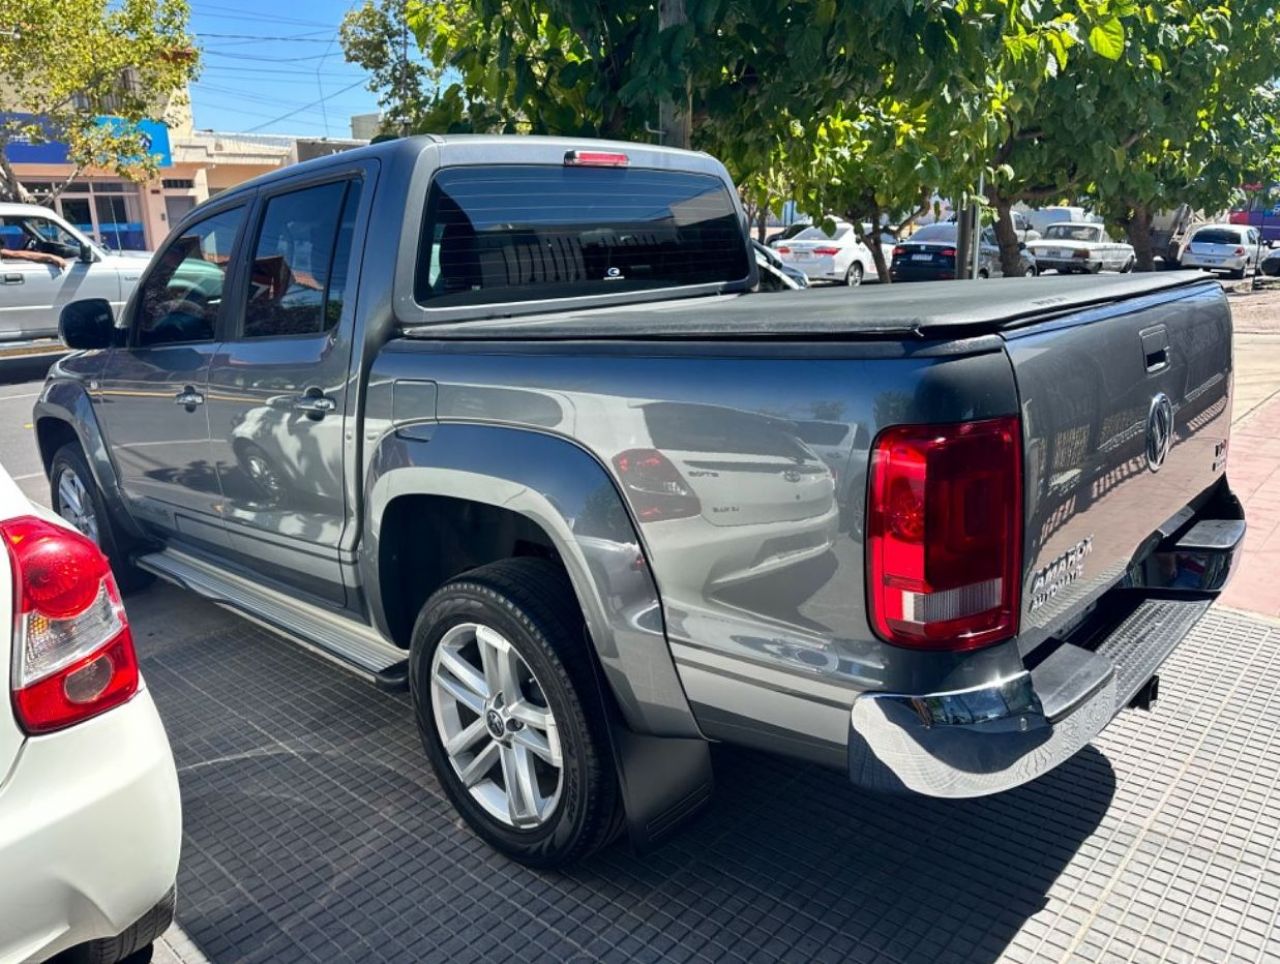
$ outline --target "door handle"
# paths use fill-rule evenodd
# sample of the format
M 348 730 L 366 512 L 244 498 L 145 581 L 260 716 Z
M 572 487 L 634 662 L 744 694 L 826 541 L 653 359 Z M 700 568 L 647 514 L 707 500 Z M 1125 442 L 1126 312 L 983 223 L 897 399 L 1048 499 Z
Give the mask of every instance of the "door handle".
M 191 386 L 186 386 L 183 390 L 174 396 L 175 403 L 193 409 L 197 406 L 203 404 L 205 400 L 204 395 L 196 390 Z
M 309 391 L 293 400 L 293 409 L 302 412 L 315 419 L 323 418 L 327 414 L 336 410 L 337 404 L 333 398 L 322 394 L 317 391 Z
M 25 279 L 24 275 L 19 273 L 9 273 L 4 275 L 3 276 L 3 284 L 23 284 Z

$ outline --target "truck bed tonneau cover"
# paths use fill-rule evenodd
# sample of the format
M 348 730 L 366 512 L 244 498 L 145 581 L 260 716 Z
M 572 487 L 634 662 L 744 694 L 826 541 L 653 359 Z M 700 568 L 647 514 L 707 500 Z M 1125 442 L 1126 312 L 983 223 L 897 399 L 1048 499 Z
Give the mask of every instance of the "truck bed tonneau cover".
M 855 293 L 843 287 L 759 295 L 670 300 L 647 304 L 414 326 L 403 331 L 407 337 L 433 339 L 600 339 L 788 338 L 947 337 L 997 331 L 1073 311 L 1198 286 L 1217 285 L 1201 272 L 1178 271 L 1144 274 L 1006 279 L 971 284 L 948 282 L 865 287 Z

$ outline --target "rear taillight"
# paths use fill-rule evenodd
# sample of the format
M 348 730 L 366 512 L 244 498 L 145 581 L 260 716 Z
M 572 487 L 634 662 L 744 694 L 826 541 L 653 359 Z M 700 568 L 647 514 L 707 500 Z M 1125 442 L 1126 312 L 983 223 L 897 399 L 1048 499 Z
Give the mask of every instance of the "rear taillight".
M 1234 255 L 1238 257 L 1246 255 L 1246 251 L 1243 246 L 1239 246 L 1234 250 Z
M 898 245 L 893 248 L 893 256 L 896 257 L 906 254 L 907 250 L 904 246 Z
M 789 254 L 792 250 L 786 246 L 780 246 L 775 250 L 780 254 Z
M 893 426 L 878 435 L 872 451 L 868 500 L 867 567 L 869 618 L 876 633 L 890 643 L 924 649 L 967 650 L 1016 635 L 1018 627 L 1022 525 L 1021 431 L 1017 416 L 954 424 Z
M 13 706 L 18 722 L 28 734 L 48 733 L 77 723 L 124 703 L 137 691 L 139 679 L 136 657 L 124 609 L 107 561 L 97 546 L 83 535 L 39 518 L 27 516 L 0 522 L 0 537 L 7 549 L 14 575 L 15 615 L 11 681 Z
M 952 258 L 956 256 L 957 250 L 953 247 L 948 247 L 942 249 L 940 253 L 943 257 L 952 257 Z
M 614 456 L 613 462 L 635 512 L 641 521 L 655 521 L 696 516 L 701 512 L 700 501 L 676 468 L 662 453 L 652 449 L 631 449 Z
M 813 253 L 820 256 L 834 256 L 840 253 L 840 249 L 836 247 L 824 246 L 814 248 Z
M 1088 259 L 1090 256 L 1090 251 L 1087 249 L 1075 249 L 1072 253 L 1073 259 Z

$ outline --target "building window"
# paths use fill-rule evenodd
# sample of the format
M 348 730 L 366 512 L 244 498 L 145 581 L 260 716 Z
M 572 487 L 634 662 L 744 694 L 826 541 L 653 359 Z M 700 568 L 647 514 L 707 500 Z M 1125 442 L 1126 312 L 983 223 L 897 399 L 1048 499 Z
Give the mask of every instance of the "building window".
M 49 182 L 24 182 L 24 187 L 46 205 L 51 207 L 76 228 L 110 250 L 147 250 L 147 240 L 141 214 L 141 205 L 138 186 L 122 181 L 99 181 L 81 178 L 69 186 L 55 200 L 48 197 L 52 187 Z
M 194 188 L 194 181 L 191 179 L 162 179 L 162 188 L 176 190 L 189 190 Z

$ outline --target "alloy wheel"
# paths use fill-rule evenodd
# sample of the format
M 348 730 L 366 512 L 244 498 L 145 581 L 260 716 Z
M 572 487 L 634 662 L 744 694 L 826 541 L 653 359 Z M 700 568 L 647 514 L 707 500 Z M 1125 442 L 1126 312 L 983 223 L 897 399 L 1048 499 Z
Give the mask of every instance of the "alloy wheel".
M 58 478 L 57 490 L 58 496 L 58 514 L 82 533 L 99 545 L 99 526 L 93 502 L 84 482 L 72 466 L 64 466 Z
M 520 830 L 537 829 L 551 817 L 559 801 L 563 784 L 563 756 L 555 718 L 529 665 L 504 636 L 490 626 L 464 622 L 449 629 L 437 645 L 431 665 L 432 710 L 441 745 L 457 777 L 475 801 L 494 819 Z

